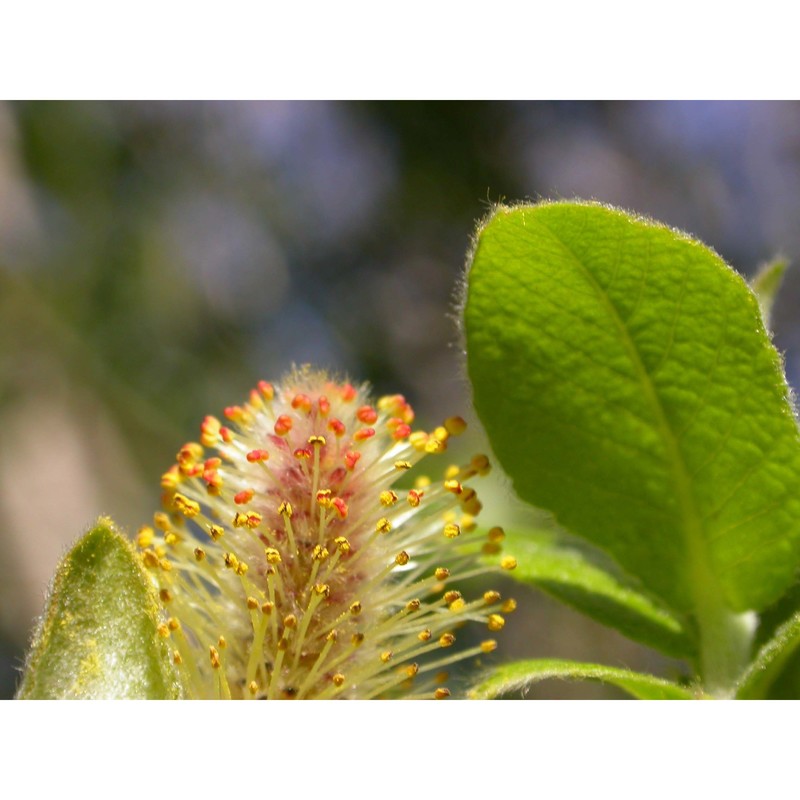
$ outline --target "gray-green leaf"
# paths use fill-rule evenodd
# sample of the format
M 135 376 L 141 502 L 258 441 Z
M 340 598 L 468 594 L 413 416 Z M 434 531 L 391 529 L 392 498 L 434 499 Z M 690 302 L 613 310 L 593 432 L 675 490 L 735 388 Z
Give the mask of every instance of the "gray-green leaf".
M 164 642 L 157 634 L 157 601 L 154 591 L 129 542 L 115 530 L 112 521 L 104 518 L 78 541 L 59 566 L 54 579 L 46 612 L 37 631 L 17 696 L 21 699 L 164 699 L 178 697 L 179 691 Z

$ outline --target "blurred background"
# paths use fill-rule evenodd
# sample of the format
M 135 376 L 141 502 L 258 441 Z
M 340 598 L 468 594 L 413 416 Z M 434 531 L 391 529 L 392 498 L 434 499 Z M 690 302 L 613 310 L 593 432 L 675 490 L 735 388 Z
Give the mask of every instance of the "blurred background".
M 312 363 L 371 382 L 377 392 L 403 392 L 429 427 L 454 412 L 472 419 L 454 315 L 458 285 L 474 224 L 496 200 L 590 197 L 645 213 L 695 234 L 746 275 L 777 253 L 800 261 L 800 104 L 760 102 L 556 103 L 168 103 L 0 103 L 0 697 L 12 696 L 26 645 L 54 567 L 69 544 L 102 512 L 131 532 L 149 519 L 159 499 L 159 477 L 183 442 L 196 437 L 201 418 L 241 399 L 258 378 L 275 380 L 295 363 Z M 672 675 L 677 666 L 531 591 L 514 587 L 521 609 L 501 637 L 502 658 L 551 656 L 583 659 Z M 773 316 L 775 338 L 795 387 L 800 379 L 800 272 L 791 270 Z M 522 513 L 500 478 L 495 480 L 485 498 L 484 520 L 507 522 Z M 538 697 L 616 697 L 615 691 L 588 685 L 553 684 L 536 691 Z M 469 447 L 486 448 L 475 424 Z

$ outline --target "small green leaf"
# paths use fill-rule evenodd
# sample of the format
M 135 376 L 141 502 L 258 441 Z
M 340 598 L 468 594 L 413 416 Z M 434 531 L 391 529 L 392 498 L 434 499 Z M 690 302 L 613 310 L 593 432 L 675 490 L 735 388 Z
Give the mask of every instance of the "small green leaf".
M 54 579 L 46 612 L 36 633 L 18 694 L 18 699 L 164 699 L 178 697 L 179 691 L 163 640 L 157 634 L 157 602 L 154 591 L 129 542 L 115 530 L 111 520 L 103 518 L 81 538 L 60 564 Z
M 539 682 L 550 679 L 572 680 L 589 680 L 614 685 L 637 699 L 662 700 L 668 699 L 679 700 L 703 699 L 704 694 L 654 676 L 601 665 L 553 659 L 542 659 L 510 663 L 497 668 L 484 681 L 469 692 L 469 696 L 474 699 L 491 699 L 514 692 L 522 691 Z
M 785 272 L 788 266 L 788 260 L 778 258 L 761 266 L 749 284 L 758 299 L 765 325 L 769 327 L 772 309 L 776 297 L 782 283 Z
M 753 662 L 741 679 L 737 688 L 736 697 L 740 699 L 761 699 L 767 697 L 770 687 L 800 646 L 800 611 L 778 628 L 773 637 L 762 646 Z
M 677 658 L 693 658 L 696 654 L 696 648 L 682 621 L 654 598 L 649 597 L 606 556 L 582 542 L 552 529 L 507 530 L 504 551 L 516 557 L 517 567 L 509 575 L 516 580 L 535 586 L 598 621 L 615 628 L 627 636 Z M 490 556 L 486 559 L 495 564 L 500 556 Z
M 469 371 L 476 407 L 500 461 L 523 499 L 553 512 L 561 525 L 609 551 L 621 566 L 678 611 L 695 614 L 707 635 L 725 637 L 706 648 L 708 670 L 725 682 L 737 673 L 749 646 L 746 620 L 733 619 L 733 612 L 764 608 L 790 586 L 800 559 L 800 451 L 798 433 L 779 356 L 767 337 L 756 299 L 741 278 L 704 245 L 666 227 L 595 203 L 551 203 L 531 207 L 499 208 L 479 232 L 470 272 L 464 313 Z M 720 654 L 726 663 L 711 664 Z

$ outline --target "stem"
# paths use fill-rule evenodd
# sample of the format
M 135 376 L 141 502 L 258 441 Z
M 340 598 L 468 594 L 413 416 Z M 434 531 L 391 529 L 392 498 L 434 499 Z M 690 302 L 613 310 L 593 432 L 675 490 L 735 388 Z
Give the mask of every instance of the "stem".
M 708 590 L 701 599 L 705 602 L 698 604 L 698 622 L 700 630 L 700 666 L 705 688 L 708 693 L 720 699 L 732 698 L 737 682 L 749 664 L 757 620 L 755 612 L 734 613 L 722 602 L 720 594 Z

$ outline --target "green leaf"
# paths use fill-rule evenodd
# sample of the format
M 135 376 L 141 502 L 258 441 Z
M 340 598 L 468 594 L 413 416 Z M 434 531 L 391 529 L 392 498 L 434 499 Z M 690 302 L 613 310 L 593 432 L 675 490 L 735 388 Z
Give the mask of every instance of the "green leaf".
M 615 628 L 627 636 L 677 658 L 693 658 L 696 654 L 696 648 L 682 620 L 653 598 L 649 597 L 605 555 L 573 537 L 568 537 L 556 530 L 541 529 L 507 530 L 503 553 L 514 555 L 518 566 L 509 574 L 513 579 L 535 586 L 598 621 Z M 488 556 L 487 560 L 495 564 L 500 556 Z
M 773 682 L 777 679 L 800 645 L 800 611 L 778 628 L 773 637 L 761 647 L 753 662 L 740 680 L 736 694 L 738 699 L 761 699 L 767 697 Z
M 154 591 L 129 542 L 115 530 L 110 519 L 101 518 L 95 527 L 82 537 L 64 559 L 56 572 L 46 613 L 37 631 L 18 694 L 19 699 L 163 699 L 178 697 L 179 691 L 163 640 L 157 634 L 157 602 Z
M 596 681 L 616 686 L 637 699 L 664 700 L 690 700 L 703 698 L 704 694 L 657 677 L 628 670 L 600 665 L 553 659 L 542 659 L 510 663 L 497 668 L 481 683 L 469 692 L 471 699 L 491 699 L 514 692 L 522 691 L 539 682 L 550 679 Z
M 780 360 L 765 331 L 757 301 L 742 279 L 701 243 L 658 224 L 597 204 L 553 203 L 531 207 L 499 208 L 480 230 L 468 278 L 465 319 L 468 365 L 476 406 L 497 455 L 521 497 L 554 513 L 561 525 L 606 549 L 623 567 L 680 612 L 695 613 L 708 638 L 723 637 L 707 647 L 707 661 L 730 645 L 737 652 L 716 669 L 731 678 L 750 646 L 745 621 L 728 613 L 766 607 L 792 583 L 800 555 L 800 446 Z
M 758 299 L 765 325 L 769 327 L 772 309 L 776 297 L 782 283 L 785 272 L 788 266 L 788 260 L 778 258 L 761 266 L 749 284 Z

